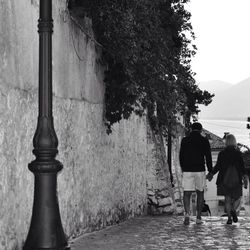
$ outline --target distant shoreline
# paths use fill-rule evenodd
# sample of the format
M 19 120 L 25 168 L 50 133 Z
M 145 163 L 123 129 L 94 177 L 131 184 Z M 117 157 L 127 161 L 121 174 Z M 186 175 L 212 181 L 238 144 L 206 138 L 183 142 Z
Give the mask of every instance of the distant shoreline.
M 208 118 L 201 118 L 198 120 L 202 123 L 203 128 L 219 136 L 219 137 L 223 138 L 224 134 L 227 133 L 231 133 L 235 135 L 237 142 L 246 145 L 250 147 L 250 132 L 247 128 L 247 123 L 248 125 L 247 119 L 243 119 L 239 117 L 230 118 L 226 117 L 218 117 L 220 118 L 214 117 L 210 117 Z
M 199 117 L 198 120 L 221 120 L 236 121 L 240 121 L 247 122 L 247 117 Z

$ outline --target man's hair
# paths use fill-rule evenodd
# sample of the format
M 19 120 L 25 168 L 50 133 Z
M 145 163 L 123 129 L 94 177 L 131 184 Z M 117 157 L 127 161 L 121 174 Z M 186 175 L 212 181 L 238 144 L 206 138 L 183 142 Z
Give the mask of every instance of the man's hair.
M 201 123 L 197 122 L 194 122 L 191 126 L 192 131 L 197 130 L 197 131 L 201 131 L 202 130 L 202 126 Z

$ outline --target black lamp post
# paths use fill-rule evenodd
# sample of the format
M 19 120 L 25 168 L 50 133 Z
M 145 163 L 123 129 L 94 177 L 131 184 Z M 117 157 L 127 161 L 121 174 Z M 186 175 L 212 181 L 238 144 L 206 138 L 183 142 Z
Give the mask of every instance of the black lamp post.
M 38 22 L 39 44 L 39 112 L 37 128 L 33 140 L 33 144 L 34 148 L 33 153 L 37 158 L 29 164 L 29 170 L 33 173 L 35 178 L 34 199 L 32 217 L 29 232 L 23 250 L 40 250 L 44 249 L 49 250 L 62 250 L 69 249 L 62 225 L 60 215 L 57 194 L 57 174 L 63 167 L 61 163 L 55 159 L 58 152 L 58 140 L 54 128 L 52 110 L 52 34 L 53 30 L 52 9 L 52 0 L 40 0 L 40 18 Z

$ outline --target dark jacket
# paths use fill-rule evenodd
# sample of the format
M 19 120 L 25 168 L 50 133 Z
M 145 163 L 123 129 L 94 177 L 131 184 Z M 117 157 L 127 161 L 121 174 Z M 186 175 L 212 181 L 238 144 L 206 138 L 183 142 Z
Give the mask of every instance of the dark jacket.
M 187 136 L 182 139 L 179 157 L 180 163 L 181 168 L 183 172 L 198 172 L 205 171 L 205 158 L 208 171 L 211 172 L 212 170 L 212 161 L 211 150 L 210 145 L 208 139 L 204 137 L 197 131 L 192 131 L 189 136 Z
M 230 165 L 235 165 L 239 175 L 240 183 L 242 183 L 242 178 L 246 173 L 242 156 L 241 152 L 239 150 L 232 146 L 229 146 L 227 147 L 219 153 L 216 165 L 215 166 L 212 171 L 213 174 L 215 174 L 219 171 L 216 183 L 218 185 L 222 184 L 227 168 Z

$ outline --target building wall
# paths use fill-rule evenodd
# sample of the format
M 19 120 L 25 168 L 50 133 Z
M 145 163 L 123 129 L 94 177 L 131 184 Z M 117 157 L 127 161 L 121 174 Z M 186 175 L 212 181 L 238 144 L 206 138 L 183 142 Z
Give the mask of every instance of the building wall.
M 54 33 L 53 38 L 53 70 L 54 116 L 55 128 L 59 141 L 59 153 L 57 158 L 63 163 L 64 168 L 58 176 L 58 195 L 63 226 L 68 237 L 72 238 L 86 232 L 98 229 L 146 212 L 147 208 L 147 185 L 157 164 L 157 170 L 166 167 L 158 159 L 161 155 L 152 141 L 147 138 L 151 132 L 145 117 L 140 118 L 134 115 L 128 120 L 124 120 L 115 125 L 112 135 L 107 135 L 103 121 L 104 101 L 103 67 L 97 63 L 101 47 L 86 33 L 91 34 L 91 21 L 86 19 L 84 29 L 75 24 L 70 17 L 66 5 L 66 0 L 53 0 Z M 32 154 L 32 140 L 37 123 L 38 49 L 37 21 L 39 11 L 38 0 L 0 0 L 0 178 L 0 250 L 6 250 L 21 249 L 23 243 L 27 236 L 32 210 L 34 178 L 27 166 L 34 158 Z M 165 174 L 162 178 L 167 189 L 166 198 L 170 197 L 171 188 L 168 184 L 166 169 Z

